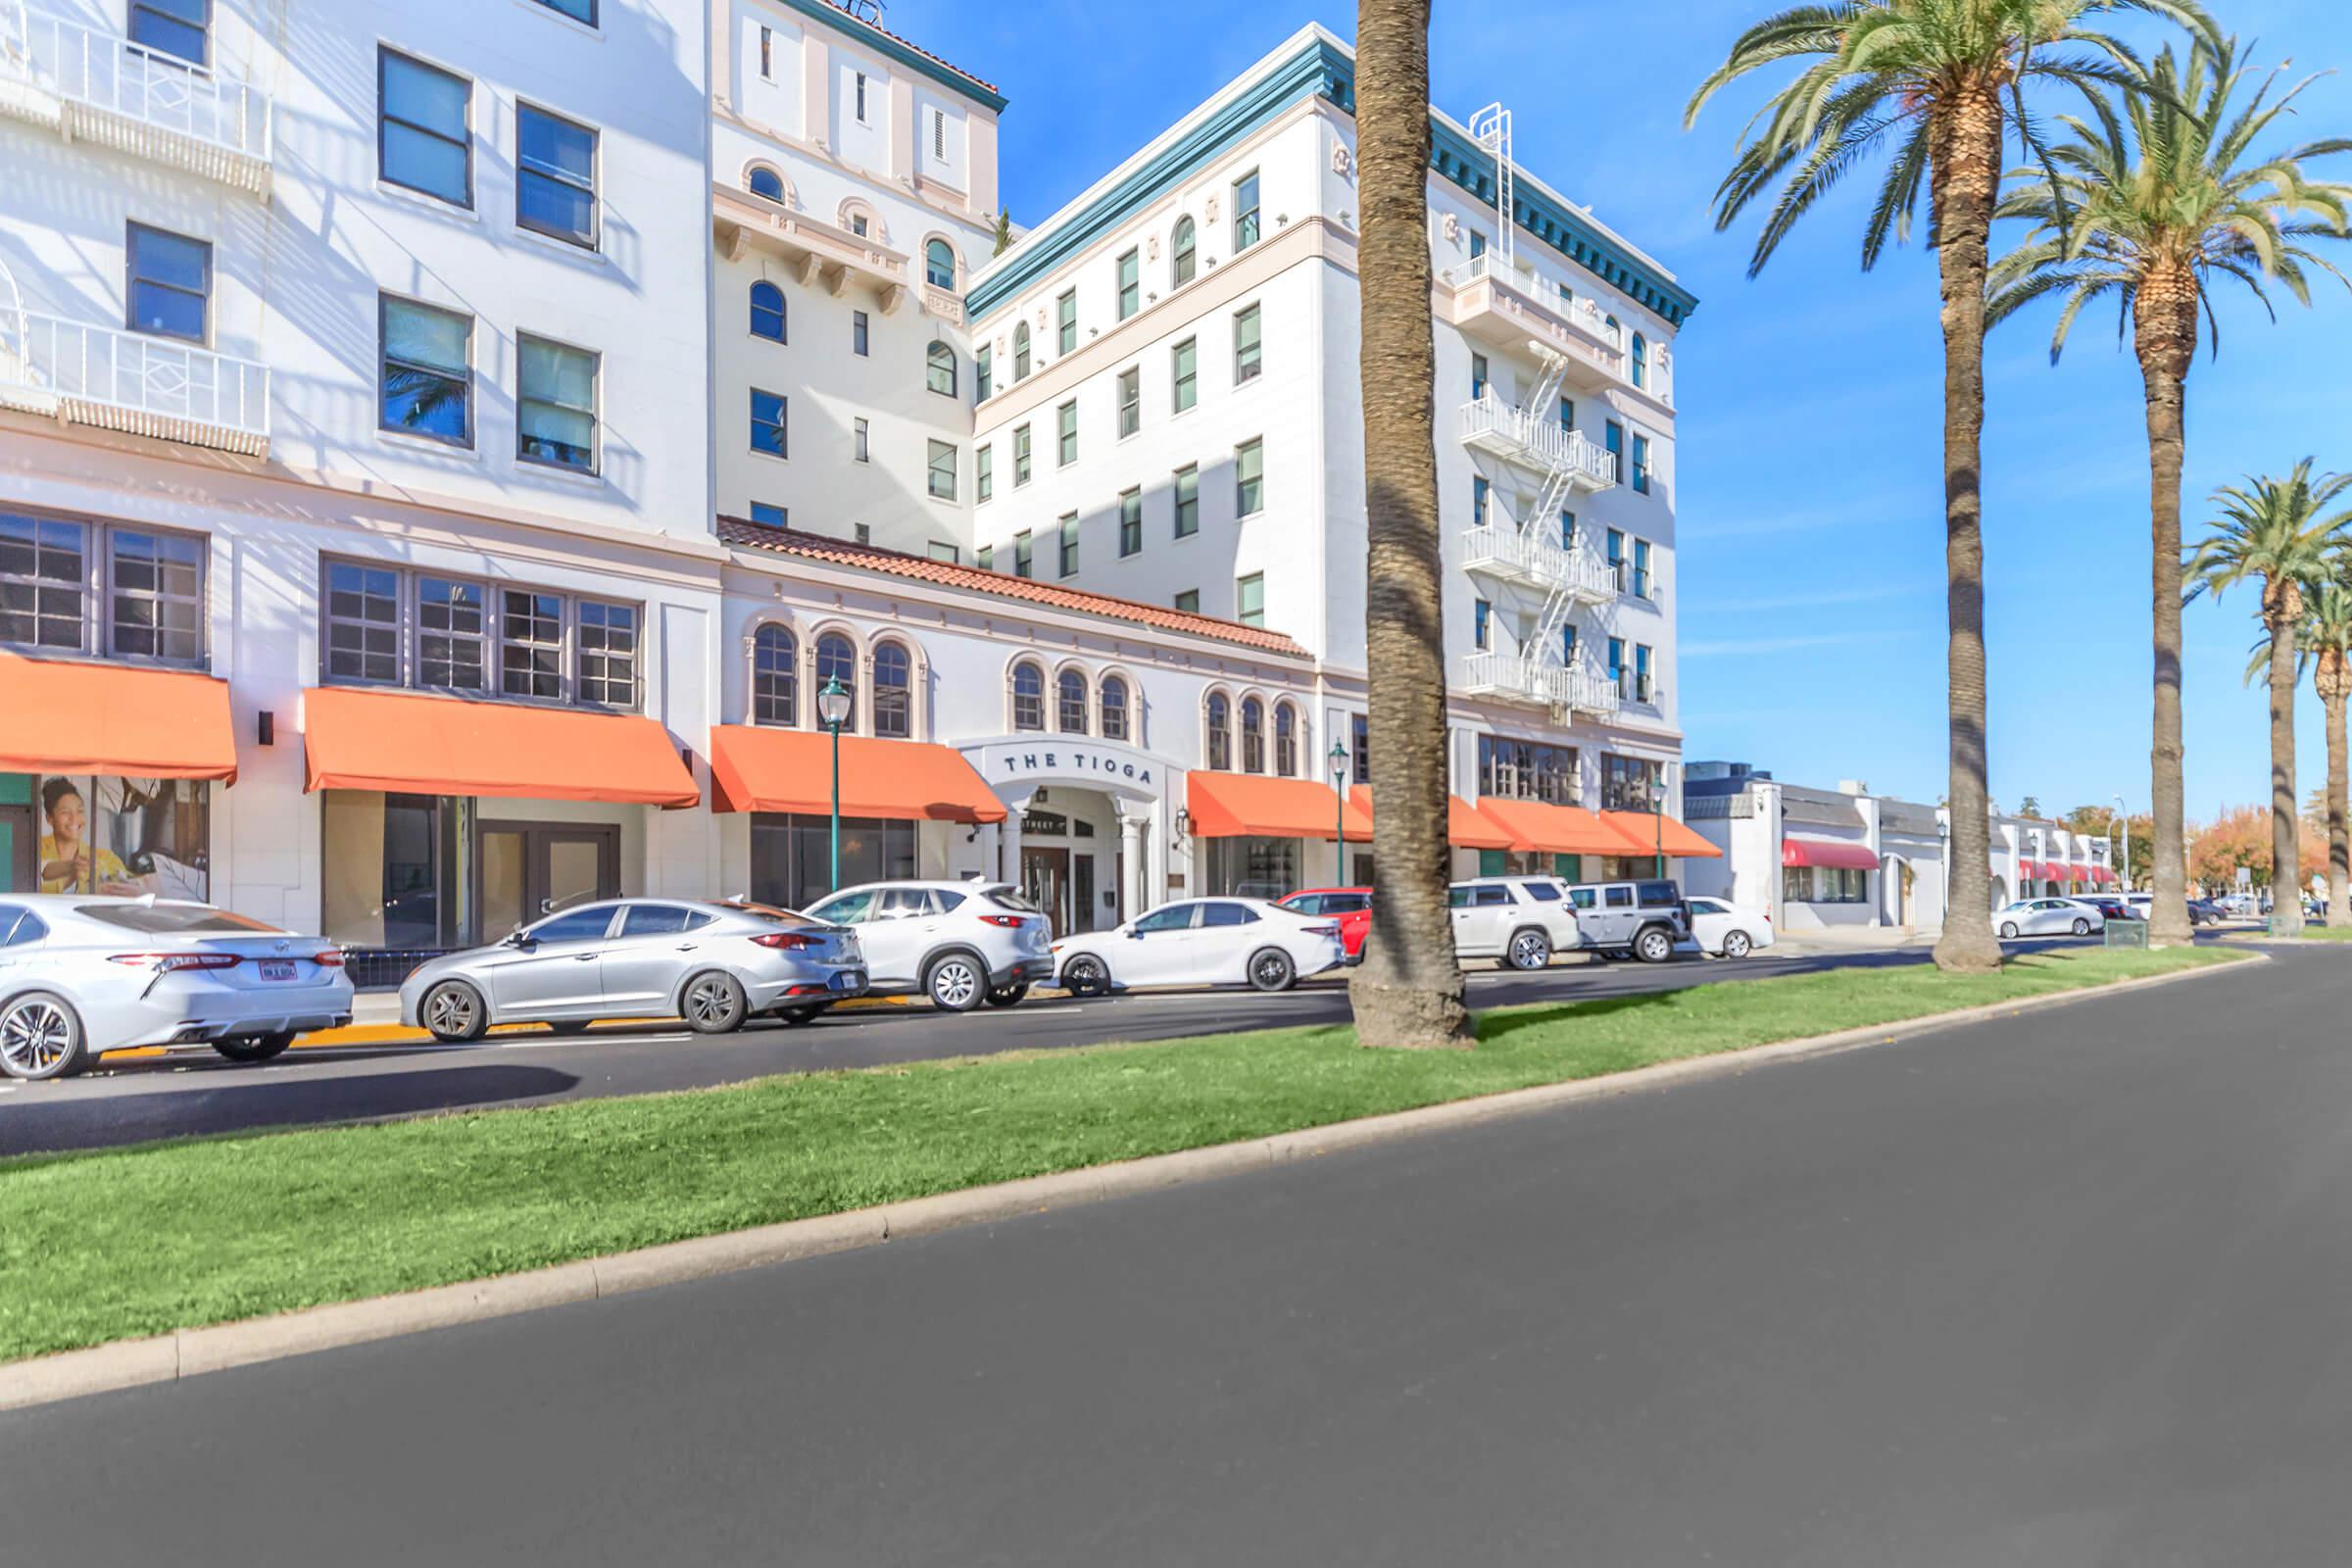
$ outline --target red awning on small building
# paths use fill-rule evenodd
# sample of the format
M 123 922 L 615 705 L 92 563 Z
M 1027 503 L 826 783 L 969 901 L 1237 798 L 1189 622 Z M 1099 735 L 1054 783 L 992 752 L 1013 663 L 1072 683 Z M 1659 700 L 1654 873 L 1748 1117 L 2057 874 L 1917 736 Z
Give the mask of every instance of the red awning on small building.
M 1791 836 L 1783 838 L 1782 861 L 1785 867 L 1817 867 L 1871 871 L 1879 868 L 1878 855 L 1867 845 L 1853 842 Z

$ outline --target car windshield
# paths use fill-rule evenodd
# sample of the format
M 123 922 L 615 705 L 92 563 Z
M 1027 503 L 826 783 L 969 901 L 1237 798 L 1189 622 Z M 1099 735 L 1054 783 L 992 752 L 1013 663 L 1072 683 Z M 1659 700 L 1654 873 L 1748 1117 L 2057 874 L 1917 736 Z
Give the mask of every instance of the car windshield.
M 281 935 L 284 929 L 236 913 L 205 905 L 158 903 L 153 905 L 140 904 L 76 906 L 76 913 L 103 923 L 147 935 Z

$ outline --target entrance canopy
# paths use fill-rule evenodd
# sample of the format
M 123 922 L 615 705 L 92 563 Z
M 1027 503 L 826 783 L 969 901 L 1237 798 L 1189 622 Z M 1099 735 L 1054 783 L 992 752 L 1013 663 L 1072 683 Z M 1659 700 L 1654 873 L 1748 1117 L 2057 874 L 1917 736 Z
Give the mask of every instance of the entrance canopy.
M 1603 813 L 1603 820 L 1627 840 L 1631 849 L 1617 853 L 1639 856 L 1662 855 L 1669 858 L 1722 858 L 1724 851 L 1674 817 L 1657 813 L 1615 811 Z M 1870 865 L 1878 863 L 1874 856 Z
M 662 727 L 650 717 L 341 687 L 315 687 L 305 693 L 306 790 L 344 789 L 442 796 L 551 799 L 690 808 L 701 802 L 698 788 Z
M 1635 846 L 1594 812 L 1583 808 L 1536 801 L 1487 797 L 1478 802 L 1477 812 L 1510 837 L 1506 848 L 1516 851 L 1584 856 L 1622 857 L 1637 853 Z
M 0 653 L 0 772 L 202 779 L 234 783 L 238 767 L 226 682 L 196 672 L 31 659 Z
M 974 824 L 1004 821 L 1006 808 L 959 752 L 939 744 L 848 735 L 840 736 L 840 811 L 847 816 L 902 820 L 936 820 Z M 715 810 L 829 814 L 833 807 L 833 737 L 822 731 L 722 724 L 710 731 Z
M 1518 847 L 1509 832 L 1481 814 L 1478 808 L 1457 796 L 1448 796 L 1447 842 L 1452 847 L 1479 850 L 1510 850 Z M 1373 813 L 1372 793 L 1369 785 L 1350 788 L 1349 802 L 1369 818 Z
M 1255 837 L 1332 840 L 1336 825 L 1348 842 L 1370 842 L 1371 816 L 1351 802 L 1344 804 L 1331 786 L 1312 780 L 1196 770 L 1187 774 L 1187 811 L 1193 834 L 1207 838 Z
M 1853 842 L 1790 836 L 1783 840 L 1782 862 L 1785 867 L 1818 867 L 1869 871 L 1878 868 L 1878 856 L 1866 845 Z

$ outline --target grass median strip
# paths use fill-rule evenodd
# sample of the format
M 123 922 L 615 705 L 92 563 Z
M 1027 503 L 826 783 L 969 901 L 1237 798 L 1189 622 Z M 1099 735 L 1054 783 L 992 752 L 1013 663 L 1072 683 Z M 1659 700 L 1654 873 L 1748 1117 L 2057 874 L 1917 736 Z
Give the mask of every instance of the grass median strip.
M 1345 1026 L 1299 1028 L 761 1079 L 720 1089 L 7 1160 L 0 1177 L 0 1360 L 501 1273 L 985 1184 L 1289 1131 L 1417 1106 L 2232 960 L 2220 951 L 2086 951 L 2014 958 L 1999 975 L 1955 978 L 1926 967 L 1854 969 L 1487 1012 L 1473 1053 L 1365 1053 Z

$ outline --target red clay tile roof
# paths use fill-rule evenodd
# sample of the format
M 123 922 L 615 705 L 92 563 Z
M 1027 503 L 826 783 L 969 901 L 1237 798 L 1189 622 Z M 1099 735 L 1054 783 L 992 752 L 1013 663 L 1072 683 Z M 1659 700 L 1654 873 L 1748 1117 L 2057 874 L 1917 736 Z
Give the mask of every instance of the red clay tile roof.
M 892 31 L 880 24 L 858 14 L 840 0 L 829 0 L 835 9 L 842 11 L 850 20 L 880 34 L 936 63 L 946 69 L 978 84 L 992 93 L 1000 92 L 995 84 L 926 49 L 912 40 Z
M 788 528 L 757 524 L 722 514 L 716 520 L 721 543 L 864 569 L 898 577 L 942 585 L 1223 642 L 1276 656 L 1304 659 L 1311 656 L 1286 634 L 1214 617 L 1071 588 Z

